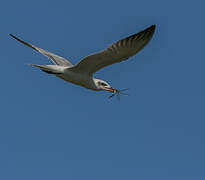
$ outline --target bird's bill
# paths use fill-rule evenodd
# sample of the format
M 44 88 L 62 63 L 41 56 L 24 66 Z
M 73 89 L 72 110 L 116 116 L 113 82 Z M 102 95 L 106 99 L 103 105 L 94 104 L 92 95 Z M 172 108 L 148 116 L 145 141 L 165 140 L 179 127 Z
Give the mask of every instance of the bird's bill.
M 111 87 L 105 87 L 105 90 L 110 91 L 108 92 L 116 93 L 117 90 Z

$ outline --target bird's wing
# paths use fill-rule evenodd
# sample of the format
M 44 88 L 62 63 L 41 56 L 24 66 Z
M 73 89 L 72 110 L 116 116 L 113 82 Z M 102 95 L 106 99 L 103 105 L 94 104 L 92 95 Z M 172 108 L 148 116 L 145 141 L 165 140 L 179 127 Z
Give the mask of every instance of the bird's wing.
M 73 68 L 82 72 L 86 72 L 87 73 L 92 74 L 104 67 L 109 65 L 123 61 L 134 55 L 139 51 L 144 48 L 146 44 L 150 41 L 154 33 L 155 29 L 155 25 L 153 25 L 148 28 L 138 33 L 121 40 L 118 41 L 103 51 L 100 52 L 86 57 L 83 59 L 76 65 Z
M 53 63 L 57 64 L 55 65 L 65 66 L 69 66 L 69 67 L 73 66 L 68 60 L 64 58 L 49 52 L 45 50 L 35 46 L 22 40 L 11 34 L 8 34 L 12 37 L 18 41 L 31 48 L 37 51 L 46 56 L 53 61 Z

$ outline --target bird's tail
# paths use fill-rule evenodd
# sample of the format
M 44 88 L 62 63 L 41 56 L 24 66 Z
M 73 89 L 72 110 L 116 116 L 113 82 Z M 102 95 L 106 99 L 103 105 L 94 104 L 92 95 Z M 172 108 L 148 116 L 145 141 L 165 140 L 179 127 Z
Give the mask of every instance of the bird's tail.
M 49 74 L 62 74 L 63 72 L 63 67 L 56 65 L 42 65 L 34 64 L 30 64 L 30 66 L 38 67 L 39 68 L 44 72 L 48 73 Z

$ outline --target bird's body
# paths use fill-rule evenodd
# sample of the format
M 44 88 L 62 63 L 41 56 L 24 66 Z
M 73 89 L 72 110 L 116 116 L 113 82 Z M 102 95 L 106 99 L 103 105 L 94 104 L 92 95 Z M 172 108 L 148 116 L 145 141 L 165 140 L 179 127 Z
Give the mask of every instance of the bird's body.
M 134 55 L 144 47 L 151 39 L 154 33 L 155 25 L 153 25 L 148 28 L 138 33 L 116 42 L 105 50 L 95 54 L 88 56 L 83 59 L 76 65 L 72 65 L 68 60 L 64 58 L 54 54 L 21 40 L 15 36 L 10 34 L 14 38 L 20 42 L 28 46 L 41 53 L 49 58 L 53 61 L 54 65 L 41 65 L 33 64 L 32 66 L 38 67 L 43 71 L 47 73 L 52 74 L 68 82 L 78 85 L 82 86 L 89 89 L 98 91 L 102 90 L 106 90 L 112 92 L 117 92 L 117 90 L 113 88 L 106 82 L 102 80 L 94 78 L 93 75 L 95 72 L 106 66 L 123 61 Z
M 96 85 L 95 86 L 95 82 L 97 79 L 93 77 L 93 76 L 89 74 L 84 72 L 84 73 L 77 71 L 74 66 L 69 67 L 57 65 L 34 65 L 32 64 L 31 66 L 39 67 L 41 70 L 49 74 L 52 74 L 58 77 L 59 78 L 71 83 L 82 86 L 88 89 L 96 90 L 97 91 L 102 89 L 98 89 Z
M 57 74 L 56 76 L 68 82 L 70 82 L 74 84 L 82 86 L 86 88 L 94 90 L 98 90 L 95 85 L 94 77 L 93 77 L 90 75 L 86 73 L 83 73 L 77 72 L 72 68 L 69 68 L 65 69 L 63 74 Z

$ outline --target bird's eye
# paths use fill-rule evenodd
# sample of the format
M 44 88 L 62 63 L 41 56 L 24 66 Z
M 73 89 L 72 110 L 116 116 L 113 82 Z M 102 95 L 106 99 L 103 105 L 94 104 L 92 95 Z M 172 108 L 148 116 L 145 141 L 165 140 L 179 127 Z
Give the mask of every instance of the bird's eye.
M 101 85 L 106 86 L 108 85 L 104 83 L 100 83 L 102 84 Z
M 98 82 L 98 84 L 104 86 L 108 86 L 106 83 L 102 82 Z

